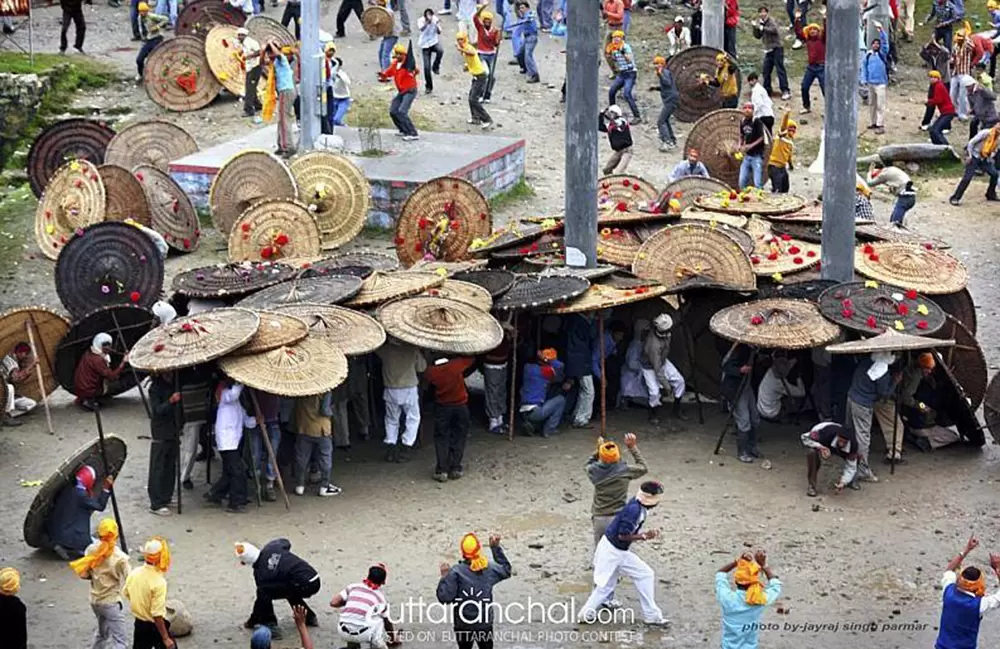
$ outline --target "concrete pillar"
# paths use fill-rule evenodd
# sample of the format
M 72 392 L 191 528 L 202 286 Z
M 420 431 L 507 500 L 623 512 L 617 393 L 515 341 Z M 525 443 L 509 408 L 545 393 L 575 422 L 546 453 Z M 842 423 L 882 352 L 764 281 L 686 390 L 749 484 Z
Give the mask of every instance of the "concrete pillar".
M 567 79 L 565 133 L 565 231 L 567 265 L 596 267 L 598 152 L 599 134 L 598 130 L 600 55 L 600 49 L 603 43 L 599 0 L 573 0 L 567 4 Z
M 300 148 L 305 151 L 314 150 L 316 138 L 320 135 L 320 115 L 322 111 L 321 95 L 322 83 L 322 60 L 323 54 L 319 39 L 320 19 L 320 9 L 319 0 L 301 0 L 301 44 L 300 59 L 301 63 L 300 90 Z
M 724 0 L 703 0 L 702 5 L 702 45 L 712 47 L 722 50 L 724 42 L 724 25 L 725 11 Z M 747 10 L 748 5 L 745 5 L 743 11 Z
M 825 133 L 822 240 L 822 278 L 843 282 L 852 281 L 854 276 L 855 223 L 854 218 L 857 148 L 857 73 L 859 62 L 858 38 L 860 14 L 857 0 L 828 0 L 825 115 Z

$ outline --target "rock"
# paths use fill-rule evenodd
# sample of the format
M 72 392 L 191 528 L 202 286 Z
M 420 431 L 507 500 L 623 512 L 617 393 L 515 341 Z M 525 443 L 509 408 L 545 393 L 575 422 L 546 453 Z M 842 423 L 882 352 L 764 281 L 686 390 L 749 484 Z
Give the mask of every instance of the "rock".
M 819 504 L 813 504 L 811 507 L 812 512 L 819 512 L 821 508 Z
M 537 550 L 544 549 L 544 544 L 540 543 L 529 543 L 527 547 L 530 549 L 535 549 Z
M 568 491 L 563 493 L 562 498 L 566 503 L 576 502 L 579 498 L 578 496 Z

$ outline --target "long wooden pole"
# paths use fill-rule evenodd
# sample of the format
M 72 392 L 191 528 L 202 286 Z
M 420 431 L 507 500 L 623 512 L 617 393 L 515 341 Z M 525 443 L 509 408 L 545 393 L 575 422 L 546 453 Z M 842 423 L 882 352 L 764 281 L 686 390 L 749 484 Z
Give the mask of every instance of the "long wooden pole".
M 45 412 L 48 430 L 49 434 L 54 434 L 54 430 L 49 406 L 47 402 L 47 395 L 45 390 L 43 374 L 41 369 L 40 360 L 34 338 L 34 335 L 32 330 L 33 320 L 24 322 L 26 328 L 32 353 L 35 363 L 36 375 Z
M 601 394 L 601 423 L 600 430 L 602 438 L 605 435 L 607 414 L 606 408 L 607 404 L 606 396 L 607 380 L 606 374 L 605 351 L 604 317 L 603 312 L 598 311 L 598 326 L 599 344 L 600 362 L 601 380 L 600 384 Z
M 181 442 L 180 438 L 183 428 L 183 398 L 175 404 L 174 411 L 174 415 L 175 427 L 177 435 L 177 450 L 175 463 L 176 481 L 176 492 L 178 515 L 182 514 L 182 466 L 180 457 L 181 453 Z M 175 393 L 181 393 L 180 370 L 175 370 L 173 380 Z
M 753 368 L 756 358 L 756 350 L 752 350 L 748 363 L 752 369 L 743 376 L 737 392 L 733 401 L 730 405 L 730 411 L 712 454 L 718 455 L 720 451 L 727 431 L 730 423 L 734 419 L 736 406 L 745 390 L 753 372 Z M 738 343 L 734 343 L 730 351 L 730 355 L 734 351 Z
M 139 376 L 136 370 L 130 363 L 129 368 L 134 379 L 142 401 L 145 410 L 148 418 L 152 417 L 151 410 Z M 108 312 L 110 312 L 115 328 L 116 333 L 120 344 L 124 350 L 124 353 L 128 354 L 128 349 L 118 321 L 113 309 Z
M 509 397 L 509 424 L 508 437 L 509 441 L 513 441 L 515 433 L 515 394 L 516 384 L 517 362 L 518 328 L 518 315 L 515 311 L 513 319 L 513 326 L 511 360 L 510 392 Z
M 273 466 L 277 482 L 285 504 L 286 510 L 290 510 L 290 502 L 283 481 L 275 453 L 270 441 L 269 436 L 259 403 L 255 392 L 251 388 L 250 393 L 255 412 L 255 417 L 257 420 L 258 426 L 262 432 L 262 440 L 267 450 L 269 459 Z
M 100 412 L 100 405 L 98 404 L 94 409 L 98 432 L 99 451 L 105 471 L 110 475 L 110 466 L 108 461 L 106 452 L 102 418 Z M 123 552 L 127 554 L 128 550 L 115 492 L 113 484 L 109 490 L 115 520 L 119 529 L 119 540 Z

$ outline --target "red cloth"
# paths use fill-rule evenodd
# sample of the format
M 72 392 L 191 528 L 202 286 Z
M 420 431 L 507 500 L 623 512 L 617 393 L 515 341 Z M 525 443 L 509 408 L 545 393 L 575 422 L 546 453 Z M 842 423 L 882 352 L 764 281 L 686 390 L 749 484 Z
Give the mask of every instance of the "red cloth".
M 403 93 L 418 89 L 417 75 L 419 70 L 408 71 L 403 66 L 403 62 L 393 59 L 388 68 L 379 74 L 380 79 L 385 80 L 393 79 L 398 92 Z
M 440 365 L 431 365 L 424 371 L 424 377 L 428 384 L 434 388 L 435 396 L 435 402 L 440 405 L 465 405 L 468 401 L 468 395 L 465 383 L 464 372 L 474 364 L 474 359 L 467 357 L 459 357 Z
M 797 38 L 805 43 L 807 51 L 807 60 L 809 65 L 825 65 L 826 44 L 825 46 L 826 25 L 825 20 L 818 37 L 811 38 L 807 38 L 803 30 L 800 19 L 795 20 L 795 30 Z
M 104 382 L 116 380 L 123 370 L 124 365 L 114 370 L 109 367 L 103 357 L 88 350 L 78 363 L 74 375 L 74 391 L 77 397 L 87 399 L 99 397 L 104 393 Z
M 889 4 L 891 16 L 892 20 L 894 21 L 898 20 L 899 14 L 898 8 L 898 4 L 897 0 L 889 0 Z
M 609 27 L 619 27 L 623 25 L 625 8 L 622 0 L 605 0 L 602 7 L 605 18 Z
M 952 114 L 956 112 L 947 87 L 939 80 L 935 80 L 930 84 L 929 95 L 927 105 L 936 107 L 941 116 Z
M 480 19 L 479 12 L 473 16 L 474 24 L 477 30 L 478 37 L 477 48 L 478 52 L 486 54 L 491 54 L 495 53 L 500 44 L 501 38 L 501 31 L 497 28 L 495 20 L 492 24 L 489 30 L 484 27 Z
M 739 22 L 740 12 L 738 0 L 725 0 L 725 26 L 730 27 L 736 27 Z

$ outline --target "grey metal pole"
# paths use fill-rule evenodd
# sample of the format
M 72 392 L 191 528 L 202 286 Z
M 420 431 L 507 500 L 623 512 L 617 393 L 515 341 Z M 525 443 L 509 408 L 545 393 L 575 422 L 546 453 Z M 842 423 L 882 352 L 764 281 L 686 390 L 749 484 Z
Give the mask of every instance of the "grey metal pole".
M 599 50 L 604 40 L 600 33 L 600 0 L 573 0 L 567 4 L 567 28 L 565 168 L 565 232 L 567 265 L 581 267 L 596 267 L 597 227 L 598 133 L 598 81 L 600 65 Z
M 720 50 L 723 49 L 724 39 L 724 19 L 725 13 L 724 4 L 724 0 L 703 0 L 702 5 L 702 45 L 716 48 Z
M 825 130 L 822 243 L 822 278 L 843 282 L 853 281 L 854 276 L 854 259 L 855 237 L 854 209 L 856 180 L 857 140 L 857 73 L 859 62 L 858 36 L 860 25 L 858 0 L 828 0 L 826 37 L 827 51 L 826 67 Z
M 302 0 L 301 6 L 300 97 L 300 128 L 300 148 L 307 151 L 314 149 L 316 139 L 320 133 L 321 94 L 322 88 L 321 66 L 323 54 L 319 39 L 320 13 L 319 0 Z

